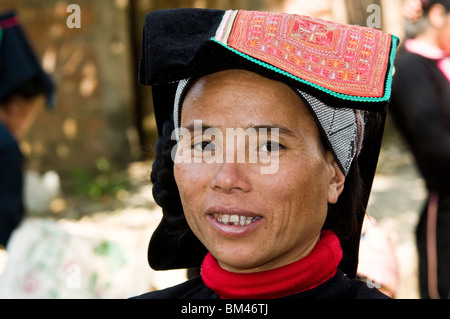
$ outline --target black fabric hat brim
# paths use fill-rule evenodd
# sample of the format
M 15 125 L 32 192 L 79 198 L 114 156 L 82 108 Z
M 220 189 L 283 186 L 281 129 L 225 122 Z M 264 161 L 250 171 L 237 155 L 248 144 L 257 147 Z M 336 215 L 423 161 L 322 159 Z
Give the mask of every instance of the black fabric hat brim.
M 199 267 L 207 253 L 207 250 L 204 246 L 193 233 L 187 225 L 184 227 L 175 227 L 163 217 L 160 223 L 154 232 L 150 241 L 148 249 L 148 261 L 152 269 L 157 270 L 179 269 L 186 268 L 192 268 Z

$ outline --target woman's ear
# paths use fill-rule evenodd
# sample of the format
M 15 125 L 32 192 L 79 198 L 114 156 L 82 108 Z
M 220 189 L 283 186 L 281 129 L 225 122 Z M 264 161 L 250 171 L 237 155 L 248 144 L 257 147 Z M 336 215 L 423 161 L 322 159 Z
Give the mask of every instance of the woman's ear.
M 328 192 L 328 203 L 333 204 L 335 204 L 338 200 L 338 198 L 344 189 L 345 177 L 344 173 L 341 170 L 337 164 L 333 159 L 331 171 L 331 175 L 329 187 Z

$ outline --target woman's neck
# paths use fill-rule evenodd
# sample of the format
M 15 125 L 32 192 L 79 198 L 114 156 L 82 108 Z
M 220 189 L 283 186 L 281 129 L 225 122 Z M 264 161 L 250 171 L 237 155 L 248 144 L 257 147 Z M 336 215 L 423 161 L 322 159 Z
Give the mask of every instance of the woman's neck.
M 426 30 L 415 37 L 415 40 L 418 41 L 422 42 L 428 45 L 433 47 L 438 48 L 438 45 L 437 36 L 433 29 L 426 29 Z
M 266 271 L 280 267 L 280 266 L 289 264 L 301 259 L 309 255 L 319 241 L 321 236 L 320 231 L 316 238 L 313 239 L 310 244 L 307 245 L 303 250 L 299 251 L 298 250 L 294 253 L 286 254 L 284 256 L 275 259 L 263 265 L 257 266 L 250 269 L 241 269 L 229 267 L 218 260 L 217 262 L 222 269 L 235 273 L 252 273 Z
M 315 288 L 333 277 L 337 272 L 337 268 L 342 258 L 342 250 L 337 236 L 332 231 L 322 231 L 321 239 L 308 256 L 292 263 L 275 269 L 253 273 L 236 273 L 228 271 L 220 267 L 216 259 L 209 252 L 203 262 L 201 270 L 201 277 L 206 286 L 215 292 L 222 298 L 226 299 L 243 298 L 257 299 L 279 298 L 292 295 Z

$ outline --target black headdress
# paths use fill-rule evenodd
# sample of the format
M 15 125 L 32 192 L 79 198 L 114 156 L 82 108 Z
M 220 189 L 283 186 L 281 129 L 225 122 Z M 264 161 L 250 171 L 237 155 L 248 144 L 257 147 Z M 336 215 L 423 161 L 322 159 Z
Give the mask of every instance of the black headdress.
M 42 82 L 47 99 L 47 107 L 53 108 L 53 98 L 54 86 L 49 76 L 44 72 L 14 12 L 13 11 L 0 14 L 0 102 L 8 98 L 21 86 L 33 79 L 38 78 Z
M 299 92 L 315 117 L 343 171 L 348 174 L 346 184 L 351 182 L 355 174 L 364 182 L 358 199 L 353 199 L 351 191 L 346 186 L 335 209 L 343 211 L 352 208 L 342 216 L 353 216 L 356 227 L 348 228 L 345 220 L 329 222 L 333 225 L 343 247 L 344 255 L 341 267 L 350 277 L 355 277 L 356 271 L 361 227 L 378 159 L 385 119 L 387 104 L 390 98 L 393 60 L 398 42 L 397 38 L 381 31 L 363 27 L 340 24 L 304 16 L 278 13 L 247 11 L 227 11 L 203 9 L 175 9 L 151 12 L 147 15 L 143 33 L 142 53 L 139 77 L 140 84 L 151 85 L 159 139 L 157 146 L 157 157 L 152 170 L 153 192 L 156 202 L 163 207 L 163 217 L 152 237 L 149 247 L 149 260 L 151 267 L 157 270 L 195 267 L 200 265 L 207 251 L 189 228 L 184 217 L 177 188 L 173 178 L 173 163 L 167 153 L 174 142 L 169 139 L 173 128 L 173 116 L 176 91 L 181 80 L 198 77 L 227 69 L 245 69 L 285 83 Z M 366 126 L 363 147 L 356 152 L 357 145 L 352 145 L 349 161 L 342 160 L 330 134 L 326 128 L 333 128 L 336 132 L 342 130 L 326 120 L 328 115 L 318 114 L 317 107 L 322 106 L 338 111 L 344 108 L 351 113 L 364 112 Z M 357 152 L 359 156 L 355 160 L 360 172 L 353 173 L 350 164 Z M 358 126 L 354 125 L 348 132 L 356 135 Z

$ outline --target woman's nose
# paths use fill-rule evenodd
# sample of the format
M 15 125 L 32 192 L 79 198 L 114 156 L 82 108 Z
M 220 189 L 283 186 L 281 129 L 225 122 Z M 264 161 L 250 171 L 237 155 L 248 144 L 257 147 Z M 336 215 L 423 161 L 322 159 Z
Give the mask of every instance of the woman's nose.
M 247 173 L 248 165 L 240 163 L 222 163 L 218 165 L 218 169 L 216 173 L 210 182 L 210 187 L 215 190 L 218 190 L 229 193 L 235 190 L 238 190 L 246 192 L 250 191 L 251 185 Z

